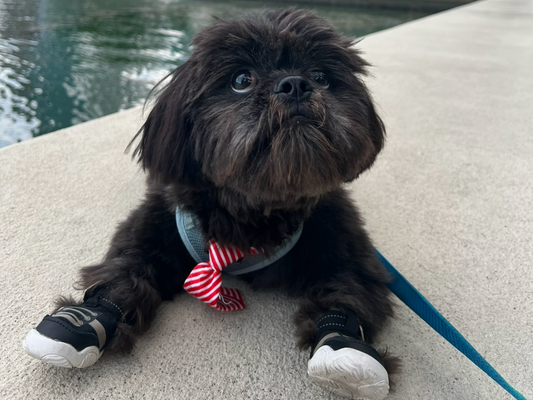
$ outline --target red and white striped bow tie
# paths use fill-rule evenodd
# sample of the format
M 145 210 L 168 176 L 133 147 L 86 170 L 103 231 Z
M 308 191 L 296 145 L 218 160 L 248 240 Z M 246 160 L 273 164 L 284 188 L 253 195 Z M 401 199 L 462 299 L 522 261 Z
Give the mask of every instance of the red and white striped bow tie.
M 220 311 L 231 311 L 246 309 L 243 299 L 239 290 L 221 287 L 222 281 L 221 271 L 232 263 L 244 258 L 244 254 L 240 250 L 233 246 L 221 246 L 213 240 L 210 240 L 209 255 L 209 261 L 200 263 L 193 269 L 188 277 L 185 281 L 183 287 L 187 292 L 212 307 Z M 252 248 L 249 254 L 257 254 L 256 250 Z

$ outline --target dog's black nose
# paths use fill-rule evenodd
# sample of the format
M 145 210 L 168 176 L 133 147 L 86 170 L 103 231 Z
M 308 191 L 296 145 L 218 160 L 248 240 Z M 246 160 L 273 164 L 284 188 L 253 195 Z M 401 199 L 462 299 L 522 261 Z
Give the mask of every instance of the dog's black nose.
M 301 101 L 310 97 L 312 91 L 312 87 L 307 80 L 300 76 L 287 76 L 279 81 L 275 87 L 274 92 L 279 95 L 286 97 L 290 99 Z

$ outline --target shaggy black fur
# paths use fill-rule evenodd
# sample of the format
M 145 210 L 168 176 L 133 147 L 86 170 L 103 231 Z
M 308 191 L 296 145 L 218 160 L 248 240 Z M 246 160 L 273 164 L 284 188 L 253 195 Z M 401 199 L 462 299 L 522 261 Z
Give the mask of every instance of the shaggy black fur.
M 193 39 L 194 50 L 189 60 L 173 71 L 170 83 L 162 90 L 146 122 L 136 138 L 141 138 L 135 153 L 149 176 L 145 201 L 119 226 L 103 264 L 82 268 L 80 285 L 88 297 L 105 287 L 107 298 L 119 304 L 125 315 L 109 348 L 130 351 L 135 337 L 148 329 L 162 300 L 169 300 L 182 289 L 183 282 L 195 264 L 179 238 L 174 213 L 177 205 L 199 217 L 206 242 L 212 237 L 221 244 L 232 244 L 242 249 L 255 248 L 270 252 L 304 223 L 303 233 L 295 247 L 283 258 L 267 268 L 243 276 L 252 286 L 282 288 L 299 297 L 300 307 L 294 318 L 299 348 L 306 349 L 312 345 L 316 334 L 315 320 L 324 312 L 341 307 L 352 309 L 358 316 L 370 341 L 393 313 L 387 285 L 388 275 L 377 260 L 358 213 L 341 185 L 354 179 L 372 165 L 384 142 L 384 127 L 374 108 L 370 94 L 361 80 L 368 65 L 353 47 L 354 42 L 342 36 L 322 19 L 310 13 L 291 9 L 267 12 L 235 21 L 217 20 Z M 242 73 L 250 78 L 251 89 L 241 94 L 232 89 L 232 81 Z M 395 358 L 386 356 L 384 361 L 390 373 L 395 371 Z M 62 299 L 61 304 L 71 303 L 70 299 Z

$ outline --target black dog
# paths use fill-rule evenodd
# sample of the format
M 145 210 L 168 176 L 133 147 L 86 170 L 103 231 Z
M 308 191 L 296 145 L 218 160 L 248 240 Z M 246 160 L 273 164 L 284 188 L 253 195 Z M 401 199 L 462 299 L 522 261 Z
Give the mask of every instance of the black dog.
M 388 392 L 388 375 L 396 366 L 396 358 L 376 352 L 369 344 L 392 312 L 387 273 L 374 256 L 373 246 L 363 228 L 361 218 L 342 186 L 370 167 L 384 144 L 385 130 L 362 79 L 368 66 L 350 40 L 341 35 L 322 19 L 309 12 L 292 10 L 266 12 L 236 21 L 216 20 L 213 25 L 200 31 L 192 41 L 194 50 L 189 60 L 171 73 L 171 81 L 160 93 L 156 103 L 137 137 L 141 139 L 134 153 L 148 173 L 148 187 L 145 201 L 120 225 L 103 263 L 81 269 L 81 286 L 86 290 L 83 304 L 62 297 L 59 309 L 28 334 L 23 347 L 32 355 L 54 365 L 84 367 L 94 364 L 103 349 L 131 351 L 135 336 L 148 330 L 160 303 L 182 291 L 185 280 L 198 262 L 176 226 L 176 213 L 193 221 L 207 253 L 209 244 L 240 249 L 246 259 L 254 248 L 269 266 L 241 276 L 254 287 L 281 287 L 299 298 L 300 307 L 294 318 L 299 348 L 312 350 L 308 373 L 316 381 L 349 398 L 382 399 Z

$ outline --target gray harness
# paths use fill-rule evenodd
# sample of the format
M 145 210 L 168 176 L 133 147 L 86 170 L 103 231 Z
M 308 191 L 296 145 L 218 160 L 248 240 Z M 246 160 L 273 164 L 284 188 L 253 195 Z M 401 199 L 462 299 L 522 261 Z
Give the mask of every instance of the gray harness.
M 193 259 L 199 263 L 209 261 L 209 254 L 205 252 L 204 248 L 205 242 L 202 235 L 197 218 L 191 213 L 180 210 L 178 206 L 176 209 L 176 221 L 179 233 L 183 242 Z M 303 223 L 296 232 L 281 245 L 277 247 L 275 252 L 272 256 L 268 257 L 261 253 L 254 255 L 248 255 L 240 261 L 227 266 L 223 271 L 233 275 L 238 275 L 247 273 L 261 269 L 275 262 L 285 255 L 292 249 L 299 239 L 302 233 Z

